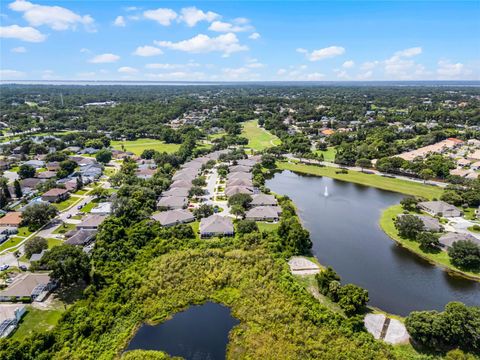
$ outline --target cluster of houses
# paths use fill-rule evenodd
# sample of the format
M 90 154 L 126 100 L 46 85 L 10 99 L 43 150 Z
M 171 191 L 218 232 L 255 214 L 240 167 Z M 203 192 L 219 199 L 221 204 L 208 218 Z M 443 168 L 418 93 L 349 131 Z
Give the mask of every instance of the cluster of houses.
M 456 241 L 465 240 L 469 240 L 479 245 L 480 247 L 480 236 L 478 238 L 467 231 L 457 232 L 450 231 L 448 232 L 444 232 L 444 228 L 439 219 L 444 218 L 448 219 L 461 217 L 464 214 L 456 207 L 443 201 L 425 201 L 418 204 L 419 209 L 430 215 L 414 215 L 422 221 L 424 226 L 424 230 L 429 232 L 442 233 L 442 234 L 439 238 L 440 245 L 446 250 L 452 246 Z

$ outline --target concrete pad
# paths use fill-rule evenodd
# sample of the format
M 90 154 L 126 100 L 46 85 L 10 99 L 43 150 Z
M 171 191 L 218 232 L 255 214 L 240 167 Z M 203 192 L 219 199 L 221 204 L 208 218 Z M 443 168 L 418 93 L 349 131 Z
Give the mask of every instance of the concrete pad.
M 384 341 L 391 344 L 397 344 L 408 343 L 410 338 L 408 333 L 404 324 L 398 320 L 394 319 L 390 319 L 390 324 L 387 331 L 385 336 Z
M 383 326 L 384 323 L 386 318 L 385 315 L 381 314 L 367 314 L 364 319 L 364 324 L 367 331 L 373 335 L 375 339 L 380 339 L 381 334 Z
M 320 272 L 320 268 L 318 265 L 311 261 L 303 257 L 299 257 L 297 256 L 291 258 L 288 263 L 289 266 L 292 274 L 297 275 L 309 275 L 316 274 Z

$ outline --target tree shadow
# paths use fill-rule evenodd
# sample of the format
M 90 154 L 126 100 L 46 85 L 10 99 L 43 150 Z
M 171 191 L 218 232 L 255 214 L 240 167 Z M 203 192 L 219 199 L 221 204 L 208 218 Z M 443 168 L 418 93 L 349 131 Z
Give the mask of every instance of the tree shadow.
M 73 304 L 74 302 L 83 298 L 83 292 L 87 286 L 85 282 L 81 282 L 71 286 L 61 286 L 57 288 L 54 292 L 54 294 L 59 300 L 68 305 Z

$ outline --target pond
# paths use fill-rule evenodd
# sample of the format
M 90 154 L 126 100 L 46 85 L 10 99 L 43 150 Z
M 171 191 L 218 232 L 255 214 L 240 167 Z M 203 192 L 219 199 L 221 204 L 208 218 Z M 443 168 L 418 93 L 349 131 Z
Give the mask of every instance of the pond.
M 219 304 L 211 302 L 208 302 L 202 305 L 193 306 L 182 312 L 175 314 L 171 319 L 157 325 L 151 325 L 145 324 L 141 326 L 129 344 L 126 350 L 134 350 L 138 349 L 163 351 L 172 356 L 180 356 L 188 360 L 225 360 L 229 331 L 240 322 L 231 316 L 229 308 Z
M 299 210 L 299 215 L 304 225 L 310 232 L 313 245 L 313 251 L 321 264 L 333 267 L 341 277 L 343 283 L 353 283 L 368 289 L 370 298 L 369 304 L 388 312 L 404 316 L 414 310 L 442 310 L 445 304 L 451 301 L 461 301 L 468 305 L 480 305 L 480 283 L 451 275 L 398 245 L 381 230 L 378 223 L 382 209 L 398 203 L 404 195 L 324 177 L 306 176 L 284 171 L 266 182 L 266 186 L 276 193 L 286 195 L 292 199 Z M 328 190 L 328 196 L 325 196 L 325 186 Z

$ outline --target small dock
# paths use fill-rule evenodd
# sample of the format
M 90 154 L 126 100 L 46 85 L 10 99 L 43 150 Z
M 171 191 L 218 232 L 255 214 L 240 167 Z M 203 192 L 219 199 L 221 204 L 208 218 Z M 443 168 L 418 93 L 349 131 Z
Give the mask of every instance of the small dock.
M 401 344 L 408 343 L 410 338 L 405 326 L 402 322 L 396 319 L 390 318 L 382 314 L 367 314 L 364 319 L 364 323 L 367 331 L 373 335 L 375 339 L 379 339 L 391 344 Z
M 315 263 L 311 261 L 304 257 L 294 256 L 288 262 L 289 267 L 292 274 L 297 275 L 312 275 L 316 274 L 320 272 L 320 266 Z

